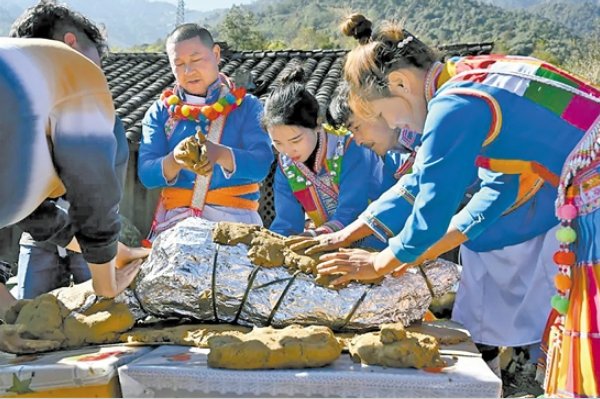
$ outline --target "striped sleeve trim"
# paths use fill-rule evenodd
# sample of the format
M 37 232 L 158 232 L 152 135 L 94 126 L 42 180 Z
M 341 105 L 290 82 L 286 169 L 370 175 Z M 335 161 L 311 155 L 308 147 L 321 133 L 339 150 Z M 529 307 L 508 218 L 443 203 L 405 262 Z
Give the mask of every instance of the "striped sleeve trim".
M 360 220 L 366 223 L 368 227 L 372 230 L 376 238 L 383 242 L 387 242 L 388 239 L 394 236 L 393 231 L 374 215 L 368 211 L 364 211 L 359 217 Z

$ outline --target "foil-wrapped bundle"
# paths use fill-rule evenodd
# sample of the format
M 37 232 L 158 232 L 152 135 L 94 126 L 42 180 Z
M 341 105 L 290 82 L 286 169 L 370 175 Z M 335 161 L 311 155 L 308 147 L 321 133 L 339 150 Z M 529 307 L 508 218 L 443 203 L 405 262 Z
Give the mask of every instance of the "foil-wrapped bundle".
M 353 282 L 341 289 L 333 289 L 316 284 L 314 276 L 298 272 L 292 273 L 285 267 L 266 268 L 254 266 L 248 258 L 248 247 L 243 244 L 229 246 L 216 244 L 212 239 L 212 231 L 215 223 L 197 218 L 188 218 L 162 234 L 154 241 L 152 253 L 141 269 L 133 293 L 140 307 L 145 313 L 158 317 L 187 317 L 201 321 L 231 323 L 247 325 L 284 327 L 291 324 L 312 325 L 325 325 L 337 331 L 373 329 L 384 323 L 401 322 L 404 326 L 422 318 L 434 296 L 440 296 L 451 290 L 458 280 L 459 272 L 456 264 L 442 259 L 429 262 L 409 271 L 397 279 L 388 275 L 380 284 L 367 285 Z

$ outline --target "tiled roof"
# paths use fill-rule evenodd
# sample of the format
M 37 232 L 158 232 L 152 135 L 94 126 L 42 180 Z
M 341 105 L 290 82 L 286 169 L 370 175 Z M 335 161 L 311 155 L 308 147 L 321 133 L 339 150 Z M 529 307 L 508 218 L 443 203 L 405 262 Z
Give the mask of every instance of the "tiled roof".
M 308 78 L 306 86 L 316 97 L 322 108 L 326 107 L 341 76 L 343 58 L 348 50 L 325 50 L 303 51 L 290 50 L 274 51 L 254 51 L 232 52 L 227 50 L 222 52 L 221 71 L 230 77 L 238 70 L 250 71 L 255 85 L 249 91 L 264 101 L 269 92 L 279 84 L 279 77 L 290 68 L 298 64 L 302 65 Z M 112 53 L 104 61 L 103 65 L 114 100 L 117 114 L 121 117 L 131 143 L 135 146 L 141 138 L 141 121 L 146 111 L 163 90 L 173 85 L 174 79 L 165 53 Z M 439 48 L 444 52 L 453 55 L 484 54 L 491 52 L 494 43 L 474 43 L 443 46 Z
M 482 42 L 480 43 L 460 43 L 454 44 L 442 45 L 438 47 L 440 51 L 444 54 L 444 57 L 456 56 L 477 55 L 489 54 L 493 51 L 494 42 Z

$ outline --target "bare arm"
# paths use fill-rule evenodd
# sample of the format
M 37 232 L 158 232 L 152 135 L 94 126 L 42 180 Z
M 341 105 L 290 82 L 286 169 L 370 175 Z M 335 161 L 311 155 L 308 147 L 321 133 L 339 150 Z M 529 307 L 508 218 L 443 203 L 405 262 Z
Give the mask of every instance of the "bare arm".
M 141 259 L 132 262 L 118 269 L 117 270 L 116 260 L 114 259 L 106 263 L 100 264 L 95 264 L 89 263 L 89 267 L 92 275 L 92 283 L 94 290 L 98 295 L 110 298 L 113 298 L 122 292 L 129 286 L 136 276 L 142 263 Z
M 452 226 L 451 225 L 447 232 L 442 238 L 429 248 L 426 252 L 421 255 L 415 263 L 418 264 L 428 260 L 434 259 L 447 252 L 452 250 L 462 244 L 468 240 L 467 236 L 460 232 L 459 230 Z
M 120 242 L 119 241 L 117 254 L 116 258 L 107 263 L 99 264 L 88 263 L 91 272 L 94 290 L 99 295 L 107 297 L 114 297 L 128 287 L 135 277 L 144 258 L 148 256 L 151 250 L 146 248 L 131 248 Z M 66 248 L 75 252 L 81 252 L 77 239 L 73 239 Z

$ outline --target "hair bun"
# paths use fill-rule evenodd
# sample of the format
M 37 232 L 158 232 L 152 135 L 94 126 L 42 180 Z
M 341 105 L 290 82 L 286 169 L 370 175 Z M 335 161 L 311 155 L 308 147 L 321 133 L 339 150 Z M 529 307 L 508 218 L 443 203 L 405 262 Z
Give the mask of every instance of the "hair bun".
M 296 66 L 292 68 L 285 74 L 281 77 L 281 80 L 282 84 L 300 83 L 304 83 L 305 77 L 305 72 L 301 65 L 296 65 Z
M 365 43 L 371 38 L 372 32 L 372 22 L 363 15 L 358 13 L 354 13 L 346 18 L 346 20 L 339 26 L 343 34 L 350 37 L 353 37 L 361 43 Z

